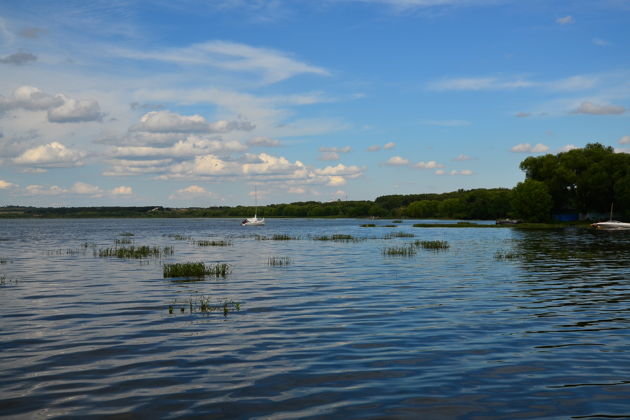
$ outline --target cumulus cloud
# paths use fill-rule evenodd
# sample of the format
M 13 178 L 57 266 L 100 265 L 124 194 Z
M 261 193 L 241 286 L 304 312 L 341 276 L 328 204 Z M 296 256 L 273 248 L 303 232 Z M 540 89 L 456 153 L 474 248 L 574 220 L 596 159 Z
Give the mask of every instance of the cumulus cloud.
M 128 186 L 120 186 L 116 187 L 110 191 L 111 194 L 117 196 L 125 196 L 132 195 L 133 193 L 132 187 Z
M 25 52 L 19 52 L 7 56 L 0 59 L 0 63 L 3 64 L 17 65 L 17 66 L 26 64 L 37 60 L 37 57 L 33 54 Z
M 197 185 L 191 185 L 187 187 L 176 191 L 169 196 L 169 200 L 195 199 L 198 198 L 209 198 L 214 197 L 214 194 Z
M 50 186 L 46 186 L 33 184 L 34 185 L 29 185 L 25 187 L 24 192 L 25 195 L 40 196 L 44 195 L 46 196 L 50 196 L 64 194 L 68 192 L 67 190 L 55 185 Z
M 396 143 L 394 142 L 389 142 L 385 144 L 384 143 L 383 148 L 384 150 L 388 150 L 392 149 L 396 147 Z
M 593 44 L 598 46 L 605 47 L 609 46 L 610 44 L 611 43 L 607 41 L 599 38 L 594 38 L 592 41 Z
M 455 161 L 465 161 L 473 159 L 469 156 L 465 154 L 460 154 L 454 158 L 452 159 Z
M 62 123 L 81 122 L 98 121 L 102 120 L 103 115 L 100 111 L 100 107 L 97 101 L 93 100 L 79 100 L 65 97 L 64 95 L 61 95 L 65 103 L 57 107 L 49 109 L 47 114 L 49 122 Z
M 225 133 L 236 130 L 245 131 L 250 131 L 256 127 L 247 121 L 218 121 L 211 123 L 206 120 L 203 116 L 197 114 L 188 116 L 175 113 L 165 110 L 153 111 L 147 113 L 141 117 L 139 124 L 132 128 L 135 131 L 142 131 L 152 133 Z
M 561 17 L 556 19 L 556 23 L 563 25 L 571 24 L 575 23 L 575 22 L 574 18 L 570 15 L 563 17 Z
M 29 86 L 21 86 L 14 90 L 12 97 L 6 98 L 0 95 L 0 111 L 22 108 L 31 111 L 47 110 L 64 104 L 64 99 L 59 95 L 52 96 L 35 87 Z
M 529 143 L 523 143 L 513 146 L 511 149 L 512 152 L 519 153 L 543 153 L 550 149 L 549 147 L 543 144 L 539 143 L 533 146 Z
M 340 159 L 340 157 L 339 153 L 335 152 L 322 152 L 319 157 L 318 159 L 324 161 L 336 161 Z
M 369 146 L 366 150 L 370 152 L 380 151 L 381 147 L 380 145 L 371 145 L 373 146 Z
M 410 164 L 410 160 L 403 158 L 399 156 L 393 156 L 385 162 L 385 165 L 392 166 L 405 166 Z
M 630 136 L 622 136 L 618 141 L 619 144 L 630 144 Z
M 626 111 L 623 106 L 619 106 L 607 104 L 598 105 L 588 101 L 584 101 L 574 110 L 570 112 L 573 114 L 578 114 L 601 115 L 615 115 L 622 114 Z
M 473 175 L 473 171 L 464 169 L 466 170 L 459 170 L 461 171 L 454 170 L 450 171 L 449 175 L 454 176 L 460 175 L 463 176 L 468 176 Z
M 288 190 L 289 193 L 294 194 L 304 194 L 306 191 L 306 189 L 302 187 L 290 187 Z
M 515 117 L 520 118 L 526 118 L 531 116 L 533 114 L 526 112 L 517 112 L 515 115 Z
M 352 150 L 350 146 L 346 146 L 341 148 L 333 147 L 323 147 L 319 148 L 320 154 L 319 160 L 326 161 L 335 161 L 340 159 L 340 153 L 348 153 Z
M 98 197 L 102 196 L 103 190 L 99 187 L 89 184 L 82 182 L 75 182 L 69 191 L 69 192 L 80 195 L 89 195 L 93 197 Z
M 433 82 L 428 85 L 429 89 L 438 91 L 463 90 L 477 91 L 482 90 L 498 90 L 515 89 L 536 86 L 537 83 L 518 78 L 511 80 L 503 80 L 492 77 L 481 77 L 477 78 L 457 78 L 445 79 Z
M 559 149 L 560 152 L 566 152 L 572 150 L 577 149 L 579 148 L 575 145 L 571 144 L 567 144 Z
M 110 156 L 118 158 L 142 158 L 169 157 L 187 157 L 211 153 L 220 153 L 241 152 L 248 148 L 238 141 L 226 141 L 218 140 L 196 135 L 191 135 L 182 140 L 178 141 L 170 147 L 140 146 L 121 146 L 115 147 L 110 150 Z
M 0 179 L 0 189 L 7 189 L 17 187 L 17 185 Z
M 413 165 L 414 168 L 421 169 L 432 169 L 441 168 L 445 165 L 439 163 L 435 161 L 431 161 L 425 162 L 421 161 L 414 164 Z
M 58 167 L 74 167 L 83 165 L 83 159 L 87 154 L 82 151 L 71 150 L 64 145 L 58 142 L 52 142 L 45 145 L 38 146 L 27 150 L 20 155 L 13 159 L 14 163 L 19 165 L 39 167 L 39 168 Z

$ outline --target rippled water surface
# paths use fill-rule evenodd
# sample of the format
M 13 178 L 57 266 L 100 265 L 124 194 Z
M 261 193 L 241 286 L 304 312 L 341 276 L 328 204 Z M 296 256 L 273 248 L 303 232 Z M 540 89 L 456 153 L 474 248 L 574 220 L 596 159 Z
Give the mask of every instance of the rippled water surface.
M 363 228 L 358 220 L 269 220 L 265 227 L 241 227 L 238 220 L 187 219 L 0 220 L 0 415 L 20 418 L 75 417 L 214 418 L 583 418 L 630 417 L 630 233 L 581 230 L 528 231 L 472 228 L 413 228 L 408 220 L 397 227 Z M 194 262 L 228 263 L 233 271 L 226 277 L 200 279 L 163 279 L 163 263 Z M 97 256 L 101 248 L 131 246 L 174 247 L 173 255 L 136 259 Z M 417 247 L 413 256 L 387 256 L 383 249 L 427 240 L 448 241 L 449 249 L 436 251 Z M 341 242 L 314 240 L 322 235 L 346 234 L 362 240 Z M 199 246 L 199 241 L 229 240 L 230 246 Z M 288 258 L 289 265 L 269 265 L 271 257 Z M 413 237 L 391 237 L 394 232 L 410 233 Z M 273 235 L 288 235 L 292 240 L 273 240 Z M 200 312 L 200 302 L 217 311 Z M 133 244 L 114 244 L 125 239 Z

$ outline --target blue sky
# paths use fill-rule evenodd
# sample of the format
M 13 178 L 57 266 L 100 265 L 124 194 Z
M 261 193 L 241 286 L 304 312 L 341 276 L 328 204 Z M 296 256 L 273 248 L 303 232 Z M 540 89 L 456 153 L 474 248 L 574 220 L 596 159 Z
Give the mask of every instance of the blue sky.
M 373 199 L 380 195 L 443 192 L 464 188 L 513 187 L 525 177 L 517 166 L 527 156 L 562 151 L 596 141 L 615 147 L 619 153 L 630 153 L 630 0 L 517 1 L 513 0 L 328 0 L 100 1 L 25 1 L 0 3 L 0 205 L 66 206 L 105 205 L 159 205 L 175 207 L 251 204 L 255 186 L 261 203 L 346 199 Z

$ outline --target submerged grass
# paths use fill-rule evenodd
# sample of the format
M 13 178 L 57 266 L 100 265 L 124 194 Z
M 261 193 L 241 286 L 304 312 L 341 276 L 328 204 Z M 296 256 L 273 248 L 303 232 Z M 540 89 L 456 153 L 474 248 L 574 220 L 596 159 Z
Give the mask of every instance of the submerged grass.
M 218 241 L 212 240 L 201 240 L 199 241 L 195 241 L 195 244 L 199 246 L 231 246 L 232 242 L 231 241 L 221 240 L 216 240 Z
M 415 240 L 414 245 L 418 247 L 422 247 L 423 249 L 440 250 L 445 250 L 450 248 L 450 244 L 446 241 L 441 241 L 435 240 L 437 241 L 416 241 Z
M 166 278 L 189 277 L 202 278 L 206 276 L 225 277 L 231 272 L 231 267 L 225 263 L 218 263 L 213 266 L 204 264 L 203 262 L 188 262 L 184 263 L 163 264 L 163 277 Z
M 273 240 L 277 241 L 292 240 L 299 240 L 300 238 L 301 237 L 292 236 L 285 234 L 275 234 L 270 237 L 262 235 L 254 235 L 255 240 Z
M 213 303 L 210 297 L 205 295 L 194 298 L 192 296 L 187 302 L 183 303 L 174 302 L 174 303 L 168 306 L 168 310 L 169 314 L 173 314 L 176 307 L 179 307 L 179 313 L 185 313 L 187 308 L 190 314 L 197 313 L 209 314 L 215 312 L 222 312 L 225 317 L 231 312 L 236 311 L 240 311 L 241 303 L 226 299 L 219 300 L 215 303 Z
M 172 255 L 174 252 L 174 248 L 169 246 L 163 247 L 137 246 L 132 246 L 128 247 L 119 247 L 98 249 L 98 253 L 95 249 L 95 255 L 102 257 L 134 258 L 159 257 L 167 255 Z
M 119 236 L 135 236 L 135 234 L 131 232 L 122 232 L 124 233 L 120 233 Z
M 289 265 L 292 261 L 290 257 L 270 257 L 268 260 L 268 265 L 271 266 L 285 266 Z
M 193 238 L 190 236 L 178 234 L 169 234 L 165 236 L 172 238 L 176 240 L 182 240 L 182 241 L 186 240 L 190 240 Z
M 497 251 L 494 256 L 494 259 L 501 261 L 502 260 L 509 260 L 520 259 L 521 255 L 515 252 L 509 251 Z
M 359 226 L 361 227 L 376 227 L 376 224 L 370 223 L 366 224 L 363 224 Z
M 115 239 L 115 244 L 118 245 L 123 245 L 132 244 L 133 241 L 131 239 L 127 238 L 123 238 L 121 239 Z
M 406 245 L 408 246 L 397 246 L 384 248 L 382 252 L 384 255 L 391 256 L 408 256 L 408 257 L 416 255 L 417 251 L 414 246 Z

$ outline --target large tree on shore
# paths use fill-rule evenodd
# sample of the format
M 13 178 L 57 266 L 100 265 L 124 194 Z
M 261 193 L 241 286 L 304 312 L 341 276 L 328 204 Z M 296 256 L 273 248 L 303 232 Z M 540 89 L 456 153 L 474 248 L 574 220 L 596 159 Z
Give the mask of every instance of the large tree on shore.
M 554 211 L 575 210 L 584 213 L 592 211 L 601 212 L 607 211 L 613 202 L 617 203 L 618 208 L 625 208 L 630 212 L 630 186 L 626 185 L 630 179 L 630 154 L 622 153 L 616 153 L 612 147 L 602 145 L 598 143 L 591 143 L 580 149 L 576 149 L 554 155 L 550 154 L 538 157 L 529 157 L 520 163 L 520 168 L 526 172 L 526 178 L 542 182 L 546 185 L 552 198 Z

